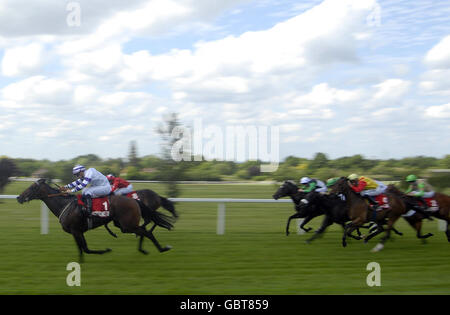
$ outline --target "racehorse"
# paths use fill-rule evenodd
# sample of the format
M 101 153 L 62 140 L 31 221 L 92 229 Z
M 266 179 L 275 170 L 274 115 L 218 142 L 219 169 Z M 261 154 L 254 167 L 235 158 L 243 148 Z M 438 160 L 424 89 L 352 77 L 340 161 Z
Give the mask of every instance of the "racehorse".
M 119 223 L 122 233 L 134 233 L 139 236 L 145 236 L 151 240 L 161 253 L 170 250 L 170 246 L 162 247 L 158 242 L 151 232 L 146 231 L 139 223 L 141 216 L 141 209 L 146 206 L 138 203 L 136 200 L 123 196 L 109 195 L 110 209 L 110 215 L 107 217 L 102 217 L 92 216 L 92 223 L 90 227 L 88 222 L 82 213 L 81 208 L 77 203 L 77 197 L 66 193 L 62 193 L 57 189 L 52 188 L 44 179 L 39 179 L 17 197 L 17 202 L 22 203 L 37 199 L 42 200 L 53 214 L 57 217 L 64 231 L 73 235 L 79 250 L 79 261 L 83 261 L 83 253 L 90 254 L 103 254 L 111 251 L 111 249 L 99 250 L 90 250 L 83 234 L 89 230 L 104 225 L 113 220 Z M 173 225 L 167 218 L 156 211 L 152 212 L 152 220 L 159 226 L 169 229 L 171 229 Z M 140 242 L 138 250 L 145 253 L 141 247 L 142 243 Z
M 307 194 L 304 198 L 300 207 L 308 214 L 312 215 L 318 209 L 323 209 L 319 212 L 324 212 L 325 217 L 320 228 L 316 230 L 312 237 L 307 240 L 308 244 L 323 234 L 327 227 L 334 223 L 341 225 L 345 230 L 345 223 L 349 221 L 350 219 L 348 215 L 348 206 L 345 200 L 340 196 L 333 194 L 324 194 L 313 191 Z M 361 237 L 360 229 L 357 229 L 358 237 L 351 234 L 349 236 L 360 241 Z M 370 228 L 367 226 L 360 226 L 364 228 Z
M 136 190 L 137 198 L 146 206 L 141 208 L 141 214 L 144 222 L 141 226 L 145 228 L 148 224 L 152 222 L 152 218 L 153 212 L 162 207 L 168 211 L 172 214 L 172 218 L 176 220 L 179 216 L 172 201 L 164 197 L 159 195 L 152 190 L 148 189 L 144 189 L 140 190 Z M 118 237 L 115 233 L 110 230 L 107 224 L 105 224 L 105 227 L 110 234 L 114 237 Z M 153 231 L 157 225 L 155 222 L 152 227 L 149 231 L 153 233 Z M 120 227 L 119 222 L 114 222 L 115 226 Z M 141 237 L 141 241 L 144 239 Z M 134 198 L 134 196 L 131 197 Z
M 437 211 L 426 213 L 430 216 L 433 216 L 439 219 L 446 221 L 446 228 L 445 233 L 449 242 L 450 242 L 450 232 L 449 228 L 450 218 L 450 197 L 444 194 L 436 192 L 433 198 L 435 199 L 439 206 L 439 210 Z M 393 185 L 389 185 L 387 189 L 391 192 L 400 196 L 412 207 L 416 206 L 418 201 L 416 197 L 405 194 L 399 190 Z
M 296 213 L 288 218 L 286 229 L 286 235 L 289 235 L 289 228 L 291 220 L 297 218 L 304 218 L 304 220 L 299 227 L 305 231 L 305 232 L 309 232 L 313 228 L 305 228 L 304 226 L 311 220 L 316 217 L 321 215 L 320 210 L 314 213 L 308 214 L 301 210 L 300 205 L 301 201 L 307 194 L 303 192 L 299 192 L 298 186 L 292 181 L 286 180 L 272 196 L 276 200 L 277 200 L 283 197 L 289 196 L 293 201 Z
M 346 178 L 342 176 L 331 189 L 331 193 L 340 194 L 344 194 L 349 206 L 348 213 L 349 217 L 352 222 L 348 223 L 344 229 L 342 243 L 344 247 L 347 245 L 346 241 L 346 237 L 357 228 L 362 226 L 364 223 L 372 221 L 376 222 L 380 222 L 382 219 L 387 218 L 387 226 L 384 230 L 380 224 L 378 226 L 378 234 L 385 230 L 385 236 L 382 237 L 379 244 L 372 251 L 378 251 L 384 248 L 384 243 L 390 238 L 390 234 L 393 229 L 394 224 L 401 216 L 401 215 L 406 213 L 406 207 L 399 197 L 391 193 L 384 193 L 388 199 L 388 207 L 377 211 L 373 210 L 362 196 L 351 189 Z
M 148 232 L 152 233 L 155 228 L 158 224 L 153 221 L 153 214 L 158 208 L 162 207 L 167 210 L 172 214 L 172 218 L 165 217 L 169 221 L 176 220 L 179 216 L 175 209 L 173 202 L 166 198 L 149 189 L 136 190 L 138 198 L 146 207 L 141 207 L 141 213 L 144 223 L 140 226 L 144 228 L 150 223 L 153 222 L 153 225 Z M 147 251 L 142 249 L 142 244 L 145 237 L 141 234 L 139 242 L 139 249 L 142 253 L 147 254 Z M 116 237 L 116 235 L 105 225 L 106 228 L 110 234 Z M 120 228 L 120 224 L 115 221 L 114 224 Z M 161 216 L 165 216 L 163 213 Z
M 388 185 L 387 189 L 386 189 L 385 193 L 391 194 L 397 196 L 403 202 L 405 207 L 407 211 L 402 217 L 416 230 L 416 234 L 417 238 L 421 239 L 425 239 L 434 235 L 431 232 L 424 235 L 421 234 L 422 220 L 425 219 L 425 215 L 416 211 L 418 211 L 415 201 L 415 197 L 409 196 L 398 190 L 396 186 L 392 185 Z M 381 228 L 380 230 L 371 234 L 365 238 L 365 242 L 367 242 L 372 238 L 378 234 L 382 232 Z M 415 212 L 412 214 L 408 216 L 408 212 Z

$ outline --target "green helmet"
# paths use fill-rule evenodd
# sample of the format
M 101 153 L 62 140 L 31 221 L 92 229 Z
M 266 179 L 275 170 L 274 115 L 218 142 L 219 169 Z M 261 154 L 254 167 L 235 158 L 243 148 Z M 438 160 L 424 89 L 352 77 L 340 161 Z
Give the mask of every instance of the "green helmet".
M 417 180 L 417 176 L 413 174 L 411 174 L 407 176 L 406 179 L 407 182 L 413 182 Z
M 328 187 L 330 187 L 336 184 L 336 182 L 340 179 L 336 177 L 335 178 L 331 178 L 327 180 L 326 185 Z
M 350 180 L 355 180 L 359 178 L 360 177 L 356 174 L 352 174 L 348 176 L 347 179 Z

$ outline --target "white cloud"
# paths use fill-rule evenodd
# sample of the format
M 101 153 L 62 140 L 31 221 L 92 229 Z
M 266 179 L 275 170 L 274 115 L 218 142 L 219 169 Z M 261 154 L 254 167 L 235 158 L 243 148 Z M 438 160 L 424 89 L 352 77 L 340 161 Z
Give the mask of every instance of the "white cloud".
M 425 62 L 429 67 L 442 69 L 446 69 L 450 68 L 450 35 L 445 37 L 441 41 L 428 51 L 425 57 Z
M 32 73 L 37 71 L 41 67 L 44 62 L 44 49 L 42 45 L 37 43 L 31 43 L 31 44 L 23 46 L 6 49 L 1 65 L 2 73 L 5 76 L 11 77 L 23 75 Z
M 33 76 L 28 78 L 8 85 L 0 91 L 2 98 L 6 101 L 16 102 L 16 107 L 27 107 L 32 106 L 37 103 L 52 105 L 62 104 L 66 104 L 70 102 L 72 98 L 72 86 L 65 81 L 60 79 L 54 79 L 39 75 L 40 76 Z
M 426 116 L 433 118 L 447 119 L 450 118 L 450 103 L 441 105 L 433 106 L 432 106 L 426 109 L 425 112 Z
M 409 90 L 411 85 L 410 81 L 399 79 L 388 79 L 374 86 L 378 90 L 374 96 L 374 100 L 393 100 L 398 99 L 405 95 Z
M 359 90 L 348 90 L 333 88 L 328 85 L 328 83 L 321 83 L 313 87 L 310 93 L 298 96 L 293 98 L 291 103 L 286 105 L 287 108 L 317 108 L 322 107 L 328 105 L 335 105 L 352 102 L 362 98 L 363 92 Z

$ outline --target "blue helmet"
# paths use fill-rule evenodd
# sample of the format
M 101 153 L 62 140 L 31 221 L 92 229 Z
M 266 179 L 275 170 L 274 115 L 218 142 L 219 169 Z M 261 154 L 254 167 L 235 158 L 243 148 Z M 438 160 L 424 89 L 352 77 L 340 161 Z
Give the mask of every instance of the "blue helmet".
M 73 167 L 73 171 L 72 169 L 73 175 L 76 175 L 80 173 L 81 172 L 85 171 L 87 169 L 82 165 L 75 165 L 77 166 Z

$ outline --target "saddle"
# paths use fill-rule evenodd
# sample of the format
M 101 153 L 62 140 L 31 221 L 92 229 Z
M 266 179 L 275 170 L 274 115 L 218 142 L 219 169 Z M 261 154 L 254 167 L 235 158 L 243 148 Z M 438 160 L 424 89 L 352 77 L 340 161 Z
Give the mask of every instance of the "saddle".
M 92 199 L 92 215 L 104 218 L 109 216 L 110 214 L 110 204 L 108 196 L 103 197 L 93 198 Z M 82 199 L 82 195 L 77 195 L 77 201 L 78 205 L 85 207 L 87 207 Z

